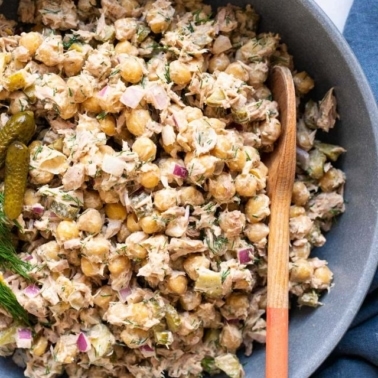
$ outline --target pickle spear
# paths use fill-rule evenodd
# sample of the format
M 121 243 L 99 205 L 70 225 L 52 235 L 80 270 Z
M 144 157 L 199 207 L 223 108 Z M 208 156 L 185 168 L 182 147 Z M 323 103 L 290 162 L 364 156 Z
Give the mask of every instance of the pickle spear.
M 11 220 L 15 220 L 20 214 L 22 210 L 25 190 L 26 188 L 30 157 L 29 156 L 29 150 L 26 145 L 19 141 L 14 141 L 8 148 L 5 161 L 5 170 L 4 193 L 4 214 Z
M 5 125 L 0 131 L 0 167 L 3 166 L 7 152 L 8 148 L 13 141 L 18 140 L 26 144 L 30 141 L 35 132 L 35 123 L 34 116 L 33 112 L 29 111 L 20 112 L 12 116 Z

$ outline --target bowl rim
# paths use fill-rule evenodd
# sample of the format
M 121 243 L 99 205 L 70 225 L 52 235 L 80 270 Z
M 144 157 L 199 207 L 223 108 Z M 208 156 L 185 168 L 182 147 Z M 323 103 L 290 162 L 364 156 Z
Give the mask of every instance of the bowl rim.
M 368 258 L 365 262 L 363 273 L 356 284 L 356 289 L 348 305 L 343 312 L 342 316 L 338 321 L 333 331 L 326 340 L 323 341 L 323 345 L 319 352 L 312 356 L 311 362 L 307 364 L 300 370 L 299 374 L 295 374 L 296 377 L 308 377 L 317 370 L 337 345 L 347 331 L 359 310 L 367 294 L 377 268 L 378 262 L 378 229 L 378 222 L 374 226 L 373 235 Z M 317 3 L 313 0 L 296 0 L 322 25 L 337 50 L 343 55 L 347 65 L 354 73 L 356 80 L 358 91 L 361 95 L 362 102 L 368 111 L 368 117 L 372 126 L 372 133 L 374 137 L 375 146 L 378 146 L 378 129 L 373 125 L 378 125 L 378 109 L 376 101 L 365 74 L 358 60 L 353 51 L 344 37 L 336 26 Z M 378 160 L 377 149 L 375 155 Z

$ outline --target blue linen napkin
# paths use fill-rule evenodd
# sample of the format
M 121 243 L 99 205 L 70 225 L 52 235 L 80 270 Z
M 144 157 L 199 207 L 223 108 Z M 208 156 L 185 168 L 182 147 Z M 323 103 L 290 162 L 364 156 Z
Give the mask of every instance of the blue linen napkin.
M 331 355 L 312 377 L 314 378 L 378 378 L 378 271 L 377 271 L 367 296 L 360 310 L 349 329 Z M 353 4 L 346 23 L 344 35 L 354 52 L 362 67 L 374 93 L 376 100 L 378 100 L 378 0 L 354 0 Z

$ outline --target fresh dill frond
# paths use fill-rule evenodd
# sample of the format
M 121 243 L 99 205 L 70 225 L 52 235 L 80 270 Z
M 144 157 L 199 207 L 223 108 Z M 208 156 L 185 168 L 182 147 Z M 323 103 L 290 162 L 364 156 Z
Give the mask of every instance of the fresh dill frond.
M 12 243 L 9 222 L 6 217 L 3 210 L 4 194 L 0 192 L 0 268 L 16 273 L 28 280 L 30 280 L 28 273 L 31 269 L 31 265 L 25 261 L 21 260 L 18 256 Z
M 30 323 L 27 311 L 19 304 L 15 295 L 11 289 L 5 284 L 1 275 L 0 276 L 0 306 L 8 312 L 12 316 L 14 320 L 26 325 L 30 325 Z

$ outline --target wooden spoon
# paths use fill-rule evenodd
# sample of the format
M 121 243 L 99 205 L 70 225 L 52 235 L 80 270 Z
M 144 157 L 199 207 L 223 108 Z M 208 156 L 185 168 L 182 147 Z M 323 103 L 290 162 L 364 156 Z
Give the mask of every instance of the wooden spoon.
M 296 166 L 296 105 L 294 85 L 291 73 L 287 67 L 275 66 L 270 74 L 270 85 L 274 100 L 278 103 L 282 128 L 282 133 L 274 150 L 267 158 L 265 162 L 269 169 L 267 184 L 267 192 L 271 202 L 270 229 L 268 247 L 267 309 L 266 367 L 266 378 L 286 378 L 288 374 L 288 290 L 289 268 L 289 244 L 290 240 L 289 229 L 289 213 Z

